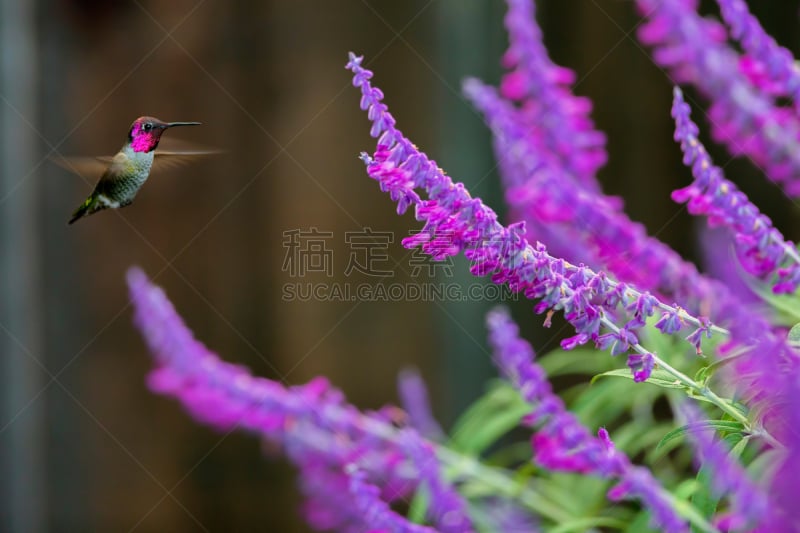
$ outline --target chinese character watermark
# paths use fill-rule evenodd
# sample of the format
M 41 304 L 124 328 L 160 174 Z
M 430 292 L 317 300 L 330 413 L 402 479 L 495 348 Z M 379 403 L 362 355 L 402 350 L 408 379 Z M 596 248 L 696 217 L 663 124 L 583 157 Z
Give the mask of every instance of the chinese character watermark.
M 283 231 L 283 245 L 286 250 L 282 267 L 283 271 L 288 272 L 290 276 L 297 277 L 303 276 L 307 273 L 318 272 L 323 272 L 329 277 L 333 277 L 333 251 L 327 248 L 326 243 L 333 238 L 333 232 L 322 232 L 313 227 L 308 230 L 304 231 L 298 229 Z
M 388 249 L 390 244 L 394 242 L 394 234 L 390 232 L 373 232 L 368 226 L 361 231 L 350 231 L 345 233 L 345 242 L 350 248 L 349 258 L 344 272 L 344 276 L 349 276 L 355 271 L 370 276 L 385 277 L 394 275 L 392 270 L 381 270 L 375 263 L 389 263 Z
M 404 262 L 395 262 L 390 254 L 391 246 L 398 242 L 393 232 L 375 231 L 369 226 L 357 231 L 345 231 L 342 239 L 336 239 L 333 231 L 322 231 L 313 227 L 306 229 L 293 229 L 282 232 L 285 255 L 281 269 L 292 278 L 303 278 L 308 274 L 323 273 L 330 278 L 334 278 L 334 251 L 345 247 L 348 261 L 340 275 L 349 280 L 355 273 L 376 278 L 372 283 L 330 280 L 325 282 L 307 280 L 285 283 L 282 288 L 282 300 L 287 301 L 320 301 L 331 302 L 384 301 L 504 301 L 517 299 L 517 295 L 507 287 L 479 281 L 468 283 L 452 281 L 454 274 L 453 254 L 457 251 L 451 235 L 437 234 L 422 246 L 412 248 L 410 253 L 403 249 Z M 394 275 L 411 278 L 412 282 L 391 280 Z M 479 247 L 485 243 L 475 243 Z M 441 282 L 448 278 L 451 282 Z

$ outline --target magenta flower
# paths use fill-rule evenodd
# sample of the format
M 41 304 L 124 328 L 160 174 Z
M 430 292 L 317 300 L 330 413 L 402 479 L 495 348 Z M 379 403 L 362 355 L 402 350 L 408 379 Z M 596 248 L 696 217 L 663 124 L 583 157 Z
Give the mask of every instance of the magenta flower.
M 758 21 L 749 11 L 746 3 L 742 0 L 717 0 L 723 19 L 730 29 L 732 36 L 740 42 L 746 53 L 741 59 L 740 68 L 757 87 L 768 94 L 778 97 L 791 97 L 796 110 L 800 111 L 800 71 L 791 52 L 777 43 L 772 37 L 765 32 Z
M 568 86 L 575 82 L 575 75 L 571 70 L 552 64 L 543 43 L 541 31 L 535 20 L 535 3 L 531 0 L 507 0 L 508 10 L 504 21 L 509 36 L 510 46 L 503 59 L 504 66 L 512 71 L 503 77 L 501 92 L 507 98 L 521 103 L 521 112 L 525 118 L 525 124 L 530 127 L 528 140 L 574 178 L 574 183 L 590 190 L 598 190 L 599 186 L 595 178 L 596 171 L 606 163 L 607 159 L 605 135 L 596 129 L 589 115 L 592 108 L 591 100 L 574 96 Z
M 800 194 L 800 181 L 796 180 L 800 172 L 800 119 L 793 110 L 777 105 L 774 98 L 751 80 L 740 68 L 740 58 L 737 52 L 726 43 L 727 36 L 724 26 L 697 13 L 696 0 L 636 0 L 640 10 L 650 20 L 640 28 L 639 37 L 642 42 L 654 47 L 653 58 L 660 65 L 668 70 L 674 83 L 689 83 L 698 88 L 711 102 L 709 113 L 714 139 L 725 144 L 731 154 L 747 156 L 763 169 L 767 177 L 783 185 L 791 195 Z M 762 64 L 771 60 L 760 46 L 758 55 L 750 56 Z M 743 28 L 733 28 L 737 34 Z
M 716 317 L 720 309 L 732 304 L 733 297 L 723 285 L 699 274 L 695 266 L 685 261 L 667 245 L 648 236 L 643 226 L 630 220 L 620 209 L 618 200 L 572 185 L 572 178 L 561 169 L 550 166 L 534 143 L 529 142 L 529 135 L 518 111 L 492 88 L 472 79 L 463 84 L 465 93 L 483 114 L 493 132 L 495 151 L 507 189 L 506 200 L 517 216 L 532 224 L 541 240 L 554 238 L 559 252 L 605 268 L 618 278 L 664 298 L 674 299 L 682 306 L 695 312 L 702 308 Z M 514 169 L 523 179 L 511 180 L 505 176 Z
M 426 189 L 429 198 L 424 200 L 416 196 L 414 201 L 417 219 L 425 222 L 424 228 L 417 234 L 404 240 L 405 247 L 420 247 L 424 252 L 439 258 L 463 252 L 471 262 L 471 272 L 476 275 L 491 275 L 493 283 L 506 283 L 513 291 L 522 292 L 529 298 L 538 300 L 535 311 L 562 310 L 566 319 L 576 328 L 577 337 L 574 345 L 590 341 L 599 342 L 602 325 L 610 335 L 625 336 L 617 345 L 631 348 L 641 354 L 648 353 L 638 343 L 636 332 L 655 311 L 676 313 L 683 327 L 689 323 L 704 334 L 714 329 L 706 319 L 701 319 L 662 303 L 649 294 L 640 292 L 622 283 L 615 282 L 583 265 L 574 265 L 550 255 L 541 243 L 531 246 L 525 238 L 525 227 L 523 223 L 512 224 L 507 227 L 500 224 L 495 213 L 478 198 L 472 198 L 461 183 L 455 183 L 395 128 L 395 122 L 382 102 L 383 93 L 368 83 L 373 74 L 361 66 L 362 59 L 352 54 L 346 67 L 354 72 L 353 82 L 362 92 L 361 105 L 373 122 L 372 135 L 379 138 L 375 157 L 362 154 L 369 175 L 387 189 L 384 182 L 397 186 Z M 620 307 L 619 312 L 628 319 L 620 328 L 610 320 L 609 313 Z M 394 187 L 392 193 L 399 203 L 412 197 L 411 193 Z
M 403 441 L 404 449 L 408 451 L 410 458 L 419 468 L 422 486 L 428 490 L 430 501 L 428 514 L 438 531 L 445 533 L 451 533 L 474 532 L 468 516 L 464 502 L 461 497 L 446 484 L 442 478 L 438 469 L 439 464 L 432 447 L 421 440 L 416 432 L 406 432 Z
M 646 381 L 651 374 L 655 364 L 653 354 L 647 353 L 642 355 L 638 354 L 631 354 L 628 358 L 627 364 L 631 371 L 635 382 L 639 382 Z
M 477 80 L 468 80 L 463 84 L 465 94 L 483 114 L 493 133 L 493 144 L 500 173 L 506 192 L 506 201 L 511 210 L 512 221 L 524 220 L 529 233 L 538 240 L 547 243 L 549 249 L 559 256 L 574 262 L 580 260 L 593 266 L 603 266 L 593 247 L 584 242 L 573 204 L 565 201 L 565 197 L 596 198 L 575 182 L 576 178 L 563 168 L 562 162 L 555 158 L 543 147 L 534 133 L 535 127 L 522 122 L 523 111 L 516 109 L 511 102 L 500 97 L 495 89 L 485 86 Z
M 408 415 L 410 425 L 416 429 L 423 437 L 436 441 L 441 440 L 445 434 L 431 412 L 428 391 L 424 381 L 417 371 L 413 369 L 408 369 L 401 372 L 398 379 L 398 389 L 401 405 Z
M 366 415 L 345 402 L 342 394 L 320 377 L 303 386 L 285 387 L 278 382 L 252 376 L 246 369 L 222 361 L 194 338 L 160 288 L 153 286 L 141 270 L 131 269 L 128 276 L 135 321 L 157 363 L 147 382 L 154 391 L 176 397 L 195 419 L 226 431 L 240 429 L 255 433 L 284 448 L 286 454 L 299 468 L 302 475 L 300 485 L 307 497 L 305 510 L 308 522 L 321 529 L 335 528 L 344 531 L 365 531 L 376 527 L 396 531 L 432 531 L 428 528 L 409 523 L 399 515 L 384 513 L 392 502 L 409 498 L 423 483 L 431 489 L 430 509 L 433 521 L 441 531 L 458 532 L 473 531 L 463 501 L 450 485 L 440 476 L 438 459 L 412 428 L 397 431 L 390 421 L 378 413 Z
M 680 142 L 685 164 L 691 167 L 694 180 L 691 185 L 673 192 L 673 200 L 686 203 L 690 212 L 707 216 L 710 224 L 726 226 L 735 233 L 738 253 L 744 267 L 752 274 L 772 281 L 773 290 L 778 293 L 792 293 L 800 283 L 800 256 L 795 245 L 785 240 L 783 236 L 746 196 L 737 186 L 725 178 L 722 169 L 714 165 L 709 155 L 697 137 L 698 128 L 691 120 L 689 107 L 684 100 L 680 89 L 675 87 L 672 114 L 676 122 L 675 139 Z
M 391 510 L 389 506 L 380 496 L 380 489 L 368 481 L 366 473 L 354 465 L 350 465 L 347 469 L 349 484 L 349 491 L 353 498 L 356 509 L 363 517 L 363 522 L 370 525 L 367 531 L 397 533 L 436 533 L 435 529 L 412 523 L 402 516 Z
M 654 525 L 665 531 L 688 531 L 686 523 L 677 513 L 659 483 L 645 468 L 632 465 L 626 456 L 617 451 L 604 427 L 600 429 L 596 438 L 566 408 L 560 398 L 554 394 L 542 368 L 534 362 L 534 351 L 528 343 L 519 337 L 518 328 L 504 308 L 498 308 L 486 315 L 494 361 L 504 375 L 531 406 L 531 413 L 524 422 L 535 431 L 532 437 L 533 461 L 543 467 L 552 470 L 574 472 L 618 480 L 619 484 L 612 488 L 608 495 L 609 499 L 637 498 L 651 511 Z

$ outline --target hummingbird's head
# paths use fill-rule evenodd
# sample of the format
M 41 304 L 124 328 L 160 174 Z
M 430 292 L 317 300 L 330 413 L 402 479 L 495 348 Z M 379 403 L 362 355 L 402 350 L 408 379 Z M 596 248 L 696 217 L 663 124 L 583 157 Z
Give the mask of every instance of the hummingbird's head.
M 134 152 L 150 152 L 156 148 L 163 133 L 167 128 L 178 126 L 199 125 L 201 122 L 175 122 L 167 123 L 153 117 L 144 116 L 138 118 L 133 122 L 129 131 L 128 140 Z

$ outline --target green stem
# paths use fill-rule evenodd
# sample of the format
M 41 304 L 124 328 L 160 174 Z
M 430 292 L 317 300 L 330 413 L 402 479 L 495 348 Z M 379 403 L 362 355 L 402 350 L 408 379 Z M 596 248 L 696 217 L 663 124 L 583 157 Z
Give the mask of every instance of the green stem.
M 643 355 L 650 354 L 656 364 L 665 371 L 674 377 L 679 382 L 703 397 L 729 415 L 735 420 L 741 422 L 748 431 L 752 430 L 751 421 L 729 402 L 720 397 L 706 386 L 701 385 L 694 380 L 667 363 L 657 355 L 649 351 L 639 343 L 632 345 L 632 347 L 635 351 Z M 605 317 L 601 317 L 601 322 L 608 329 L 616 333 L 620 333 L 620 328 L 615 324 Z
M 436 449 L 436 454 L 446 467 L 457 473 L 457 477 L 468 477 L 477 481 L 496 494 L 505 496 L 518 502 L 536 512 L 539 516 L 544 517 L 556 523 L 566 522 L 574 518 L 571 514 L 556 504 L 547 500 L 544 496 L 533 489 L 526 483 L 522 483 L 514 479 L 514 473 L 505 469 L 487 466 L 474 457 L 462 454 L 440 445 Z
M 705 398 L 710 402 L 715 405 L 734 419 L 742 423 L 748 432 L 752 430 L 751 423 L 749 419 L 739 410 L 728 401 L 720 397 L 709 388 L 698 383 L 670 365 L 656 355 L 652 354 L 655 362 L 665 371 L 674 377 L 681 383 Z M 648 353 L 645 348 L 638 344 L 633 347 L 638 353 Z
M 515 473 L 506 469 L 488 466 L 482 463 L 475 457 L 457 452 L 448 448 L 444 445 L 428 441 L 434 448 L 437 456 L 448 471 L 456 473 L 455 477 L 461 479 L 467 478 L 491 490 L 492 494 L 505 496 L 514 500 L 534 511 L 540 516 L 558 523 L 567 521 L 573 518 L 569 513 L 556 503 L 547 500 L 545 496 L 536 491 L 528 484 L 514 479 Z M 388 440 L 397 440 L 397 429 L 380 421 L 365 416 L 362 420 L 364 430 L 372 434 Z

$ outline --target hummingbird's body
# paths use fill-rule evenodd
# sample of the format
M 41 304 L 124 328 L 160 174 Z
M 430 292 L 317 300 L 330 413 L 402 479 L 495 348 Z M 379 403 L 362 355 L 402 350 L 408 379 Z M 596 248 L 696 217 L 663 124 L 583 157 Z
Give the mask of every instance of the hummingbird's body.
M 170 152 L 166 153 L 156 153 L 155 150 L 164 131 L 169 127 L 201 124 L 197 122 L 180 122 L 166 123 L 152 117 L 145 116 L 135 120 L 130 128 L 127 142 L 115 156 L 109 160 L 106 167 L 93 192 L 78 208 L 73 214 L 69 222 L 71 224 L 80 218 L 108 208 L 119 208 L 129 205 L 134 199 L 139 190 L 148 178 L 156 155 L 193 155 Z

